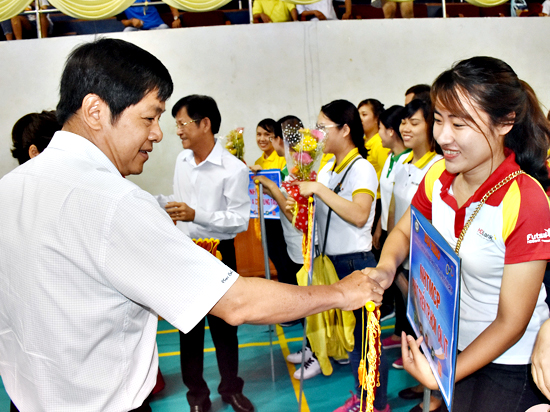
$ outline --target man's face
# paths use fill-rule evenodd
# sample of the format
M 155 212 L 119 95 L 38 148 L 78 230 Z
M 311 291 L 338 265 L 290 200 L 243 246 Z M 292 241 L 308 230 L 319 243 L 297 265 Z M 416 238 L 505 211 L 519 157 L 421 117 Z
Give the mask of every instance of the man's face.
M 153 148 L 153 143 L 159 143 L 162 139 L 163 135 L 159 125 L 159 120 L 161 115 L 165 109 L 165 103 L 158 99 L 157 91 L 153 91 L 148 94 L 138 103 L 125 109 L 119 117 L 116 123 L 110 127 L 107 131 L 109 138 L 108 142 L 111 159 L 122 175 L 139 174 L 142 172 L 144 163 L 148 160 L 149 154 Z
M 198 147 L 199 147 L 204 140 L 204 137 L 201 132 L 201 123 L 202 119 L 192 119 L 188 114 L 186 107 L 182 107 L 177 114 L 175 118 L 177 130 L 177 134 L 181 140 L 183 148 L 193 150 Z

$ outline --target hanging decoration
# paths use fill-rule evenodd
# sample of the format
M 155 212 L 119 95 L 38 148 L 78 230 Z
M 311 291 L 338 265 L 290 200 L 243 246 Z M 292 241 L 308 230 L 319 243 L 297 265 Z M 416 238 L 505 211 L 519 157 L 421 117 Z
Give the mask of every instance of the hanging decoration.
M 360 411 L 369 412 L 373 412 L 374 409 L 373 404 L 376 392 L 376 388 L 380 385 L 379 378 L 379 371 L 381 348 L 381 344 L 380 340 L 381 330 L 379 321 L 380 317 L 380 311 L 371 300 L 369 301 L 362 310 L 362 320 L 363 330 L 365 330 L 365 308 L 367 312 L 367 338 L 363 333 L 362 344 L 362 357 L 358 371 L 359 383 L 361 387 L 361 400 Z M 363 392 L 366 391 L 366 396 L 365 405 L 363 408 Z
M 16 16 L 24 11 L 32 2 L 32 0 L 0 0 L 0 21 L 8 20 Z

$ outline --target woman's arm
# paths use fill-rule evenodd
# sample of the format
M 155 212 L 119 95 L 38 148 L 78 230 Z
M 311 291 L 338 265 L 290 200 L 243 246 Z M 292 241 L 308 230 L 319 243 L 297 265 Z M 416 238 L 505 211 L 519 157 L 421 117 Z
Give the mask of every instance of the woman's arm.
M 373 202 L 373 198 L 370 194 L 364 193 L 358 193 L 354 195 L 352 201 L 347 200 L 335 193 L 324 185 L 318 182 L 299 182 L 300 194 L 305 197 L 310 197 L 313 193 L 317 196 L 345 221 L 359 228 L 365 225 L 369 217 L 371 207 Z
M 281 191 L 275 182 L 274 182 L 265 176 L 261 176 L 255 175 L 254 179 L 259 181 L 263 187 L 265 192 L 275 200 L 278 204 L 280 210 L 291 223 L 293 218 L 292 212 L 286 209 L 287 199 Z
M 495 320 L 457 357 L 456 376 L 457 382 L 493 361 L 516 343 L 523 335 L 533 314 L 542 282 L 546 265 L 546 261 L 533 261 L 516 264 L 505 265 L 501 287 L 497 314 Z M 425 357 L 415 348 L 416 344 L 411 337 L 407 337 L 408 342 L 403 343 L 402 348 L 404 367 L 410 374 L 422 383 L 432 389 L 436 389 L 435 380 L 431 372 L 427 373 Z M 407 350 L 407 343 L 410 345 L 412 354 Z
M 550 320 L 547 320 L 540 329 L 532 355 L 532 365 L 531 369 L 534 381 L 543 394 L 550 399 Z
M 409 251 L 410 237 L 410 206 L 401 219 L 390 233 L 384 245 L 379 262 L 376 268 L 364 268 L 362 272 L 377 281 L 380 285 L 386 289 L 392 284 L 396 271 L 399 266 L 408 255 Z

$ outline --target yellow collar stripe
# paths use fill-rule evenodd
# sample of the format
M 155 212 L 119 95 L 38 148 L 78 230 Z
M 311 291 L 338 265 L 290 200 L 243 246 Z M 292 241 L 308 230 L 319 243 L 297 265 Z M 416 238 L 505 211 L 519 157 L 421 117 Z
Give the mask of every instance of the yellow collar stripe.
M 359 156 L 359 153 L 358 148 L 354 148 L 348 153 L 344 159 L 341 164 L 334 168 L 333 171 L 337 173 L 338 174 L 348 166 L 355 158 Z

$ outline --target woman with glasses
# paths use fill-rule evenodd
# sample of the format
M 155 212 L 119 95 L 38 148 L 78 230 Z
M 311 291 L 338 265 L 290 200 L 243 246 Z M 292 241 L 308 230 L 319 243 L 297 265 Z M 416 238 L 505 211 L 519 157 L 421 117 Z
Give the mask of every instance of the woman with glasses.
M 320 171 L 316 182 L 298 182 L 301 195 L 305 197 L 316 195 L 316 220 L 319 236 L 318 243 L 321 249 L 331 260 L 339 277 L 343 278 L 353 271 L 375 266 L 376 262 L 372 251 L 372 239 L 371 230 L 374 218 L 374 206 L 378 184 L 375 168 L 366 160 L 367 151 L 364 145 L 363 129 L 359 113 L 355 105 L 345 100 L 336 100 L 322 107 L 317 122 L 317 129 L 325 133 L 323 153 L 331 153 L 335 155 Z M 348 401 L 335 411 L 346 412 L 357 409 L 361 401 L 361 394 L 357 373 L 361 356 L 361 344 L 363 337 L 361 310 L 354 311 L 357 323 L 354 332 L 355 344 L 354 349 L 349 355 L 356 390 Z M 380 411 L 389 411 L 384 392 L 380 391 L 377 395 L 375 406 Z M 294 203 L 289 197 L 287 209 L 292 210 Z M 387 379 L 387 374 L 382 373 L 381 380 Z
M 543 186 L 548 187 L 548 171 L 545 164 L 550 135 L 550 128 L 532 88 L 518 77 L 511 67 L 502 61 L 491 57 L 475 57 L 458 63 L 435 79 L 431 92 L 435 107 L 434 136 L 443 150 L 445 160 L 436 163 L 421 182 L 412 203 L 436 228 L 461 258 L 461 278 L 458 347 L 453 412 L 487 411 L 522 412 L 541 402 L 536 393 L 530 371 L 531 355 L 539 328 L 549 317 L 542 281 L 550 249 L 545 241 L 550 223 L 550 207 Z M 398 265 L 407 257 L 410 240 L 410 215 L 408 209 L 388 237 L 377 269 L 364 272 L 385 286 L 394 278 Z M 402 336 L 402 352 L 404 368 L 428 388 L 437 389 L 437 383 L 418 344 L 412 336 Z

